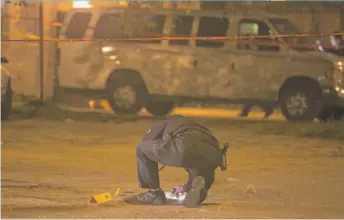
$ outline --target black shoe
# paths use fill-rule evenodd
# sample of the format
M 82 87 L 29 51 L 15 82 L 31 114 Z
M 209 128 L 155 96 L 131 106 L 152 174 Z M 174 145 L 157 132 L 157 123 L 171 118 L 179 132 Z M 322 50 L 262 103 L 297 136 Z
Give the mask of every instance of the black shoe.
M 207 191 L 205 188 L 205 180 L 203 177 L 199 176 L 198 176 L 193 180 L 191 189 L 190 190 L 187 194 L 184 200 L 183 205 L 188 208 L 195 208 L 202 202 L 206 199 L 207 195 Z
M 160 189 L 155 189 L 157 190 L 150 190 L 144 193 L 142 193 L 136 196 L 125 199 L 125 202 L 131 204 L 144 204 L 161 205 L 166 204 L 166 197 L 164 192 Z
M 267 108 L 263 109 L 265 114 L 264 118 L 266 119 L 271 116 L 274 112 L 272 108 Z

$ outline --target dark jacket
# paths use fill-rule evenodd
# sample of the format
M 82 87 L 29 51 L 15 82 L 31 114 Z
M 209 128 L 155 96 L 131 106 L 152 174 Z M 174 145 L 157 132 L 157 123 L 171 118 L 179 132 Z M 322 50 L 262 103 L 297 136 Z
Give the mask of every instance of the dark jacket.
M 210 130 L 203 125 L 199 123 L 181 116 L 171 116 L 165 120 L 154 125 L 144 137 L 142 141 L 152 141 L 152 150 L 155 156 L 160 159 L 160 163 L 171 166 L 176 166 L 190 168 L 197 166 L 208 166 L 215 167 L 219 165 L 220 159 L 220 148 L 219 143 Z
M 171 116 L 169 117 L 165 120 L 154 125 L 153 126 L 143 138 L 144 142 L 146 140 L 155 140 L 167 135 L 175 135 L 184 131 L 188 129 L 193 129 L 201 131 L 212 136 L 213 135 L 211 131 L 208 128 L 201 124 L 190 119 L 188 119 L 183 116 L 175 115 L 177 116 Z

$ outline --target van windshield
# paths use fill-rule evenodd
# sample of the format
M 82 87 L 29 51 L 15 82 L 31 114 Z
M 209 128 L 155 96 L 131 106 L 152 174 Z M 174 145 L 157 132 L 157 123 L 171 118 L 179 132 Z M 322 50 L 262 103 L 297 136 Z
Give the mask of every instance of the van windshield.
M 268 19 L 280 35 L 297 35 L 302 33 L 297 29 L 297 28 L 290 20 L 281 18 L 270 18 Z M 305 37 L 290 36 L 284 37 L 282 36 L 284 40 L 288 43 L 291 48 L 301 52 L 302 51 L 314 51 L 314 50 L 309 43 L 309 39 Z

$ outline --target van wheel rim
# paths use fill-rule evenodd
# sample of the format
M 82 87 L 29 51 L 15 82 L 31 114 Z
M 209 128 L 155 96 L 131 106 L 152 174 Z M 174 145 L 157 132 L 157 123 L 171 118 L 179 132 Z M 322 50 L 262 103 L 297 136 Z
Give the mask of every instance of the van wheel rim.
M 286 107 L 289 113 L 294 116 L 299 116 L 305 114 L 308 108 L 308 99 L 306 95 L 302 93 L 299 92 L 294 95 L 295 96 L 291 96 L 287 99 L 286 103 Z
M 122 86 L 124 87 L 117 88 L 114 92 L 113 96 L 117 105 L 122 108 L 130 108 L 135 105 L 136 101 L 136 93 L 133 87 L 129 86 Z

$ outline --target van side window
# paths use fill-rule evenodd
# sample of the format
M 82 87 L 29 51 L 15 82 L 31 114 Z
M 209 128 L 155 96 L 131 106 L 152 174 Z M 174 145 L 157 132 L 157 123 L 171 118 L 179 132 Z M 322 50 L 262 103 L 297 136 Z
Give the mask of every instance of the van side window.
M 73 39 L 78 39 L 83 38 L 88 28 L 88 25 L 91 19 L 92 15 L 91 13 L 87 12 L 76 12 L 70 21 L 65 34 L 66 38 Z
M 242 19 L 239 24 L 239 36 L 243 36 L 239 39 L 237 43 L 237 48 L 239 49 L 250 50 L 269 51 L 274 52 L 278 52 L 280 48 L 279 47 L 279 46 L 275 44 L 275 40 L 273 38 L 269 37 L 272 33 L 270 29 L 266 23 L 262 21 L 258 20 L 250 19 Z M 265 38 L 255 38 L 253 37 L 258 37 L 256 36 L 268 36 Z M 248 38 L 251 37 L 253 38 Z
M 154 14 L 156 15 L 150 15 L 140 16 L 136 17 L 137 21 L 138 22 L 134 22 L 135 29 L 133 33 L 135 33 L 130 37 L 137 38 L 143 38 L 136 41 L 136 42 L 145 43 L 155 43 L 159 44 L 162 40 L 161 39 L 157 40 L 144 39 L 147 38 L 161 38 L 163 35 L 163 31 L 165 23 L 166 16 L 164 15 Z
M 93 36 L 96 39 L 107 39 L 118 38 L 122 38 L 126 37 L 124 24 L 123 20 L 123 16 L 117 13 L 103 13 L 99 18 L 96 25 Z
M 174 18 L 173 22 L 172 37 L 190 37 L 192 29 L 194 18 L 193 16 L 179 16 L 175 18 Z M 189 44 L 189 40 L 170 40 L 169 43 L 171 45 L 187 45 Z
M 199 25 L 197 33 L 197 37 L 226 37 L 227 33 L 227 30 L 229 26 L 229 21 L 227 18 L 211 17 L 201 17 L 199 23 Z M 216 48 L 223 47 L 224 45 L 224 41 L 204 40 L 196 40 L 196 46 L 201 47 L 211 47 Z

